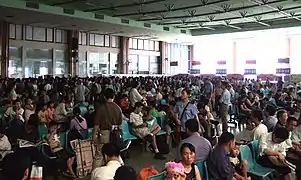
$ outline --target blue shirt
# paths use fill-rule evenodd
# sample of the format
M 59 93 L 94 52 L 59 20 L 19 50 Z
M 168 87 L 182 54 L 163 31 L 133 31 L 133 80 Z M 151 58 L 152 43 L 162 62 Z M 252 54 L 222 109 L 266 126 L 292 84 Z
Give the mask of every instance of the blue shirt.
M 195 117 L 199 112 L 196 107 L 195 104 L 188 102 L 187 109 L 186 107 L 185 112 L 183 112 L 186 104 L 185 104 L 181 101 L 182 102 L 178 102 L 174 108 L 174 109 L 175 114 L 177 114 L 179 119 L 181 122 L 181 132 L 186 132 L 185 124 L 187 120 L 196 118 Z M 183 114 L 183 116 L 181 120 L 182 112 Z
M 226 151 L 223 147 L 217 146 L 209 156 L 207 160 L 208 169 L 209 179 L 212 180 L 228 180 L 232 178 L 235 172 L 235 170 L 233 166 L 230 161 L 229 156 L 229 152 Z

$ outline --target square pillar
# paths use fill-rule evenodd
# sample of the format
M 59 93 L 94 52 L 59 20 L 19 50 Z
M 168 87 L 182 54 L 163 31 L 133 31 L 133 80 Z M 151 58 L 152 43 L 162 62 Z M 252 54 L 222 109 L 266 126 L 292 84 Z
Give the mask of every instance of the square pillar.
M 166 70 L 167 68 L 168 59 L 166 57 L 166 52 L 167 54 L 166 49 L 167 43 L 162 41 L 160 41 L 159 44 L 160 58 L 159 56 L 158 72 L 160 74 L 167 74 Z
M 79 59 L 78 55 L 79 51 L 79 42 L 78 44 L 79 36 L 79 32 L 74 30 L 68 30 L 67 33 L 68 52 L 69 70 L 70 75 L 73 77 L 77 75 L 76 72 L 77 67 L 76 67 L 78 63 L 77 63 Z
M 0 68 L 1 76 L 7 77 L 8 75 L 9 57 L 9 23 L 7 22 L 0 22 L 0 51 L 1 59 L 0 57 L 1 64 Z
M 122 37 L 124 36 L 120 37 L 120 52 L 118 58 L 118 72 L 121 74 L 128 74 L 128 70 L 130 69 L 128 69 L 129 63 L 128 59 L 129 53 L 129 38 L 127 37 Z

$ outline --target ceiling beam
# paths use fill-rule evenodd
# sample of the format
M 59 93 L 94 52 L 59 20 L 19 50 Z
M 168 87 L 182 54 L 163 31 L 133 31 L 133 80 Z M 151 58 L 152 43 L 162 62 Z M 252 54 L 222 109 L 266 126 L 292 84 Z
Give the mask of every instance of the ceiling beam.
M 167 0 L 148 0 L 150 1 L 141 2 L 137 2 L 129 4 L 118 5 L 105 8 L 95 8 L 83 10 L 85 12 L 92 12 L 99 11 L 108 10 L 120 8 L 133 7 L 144 5 L 153 4 L 166 1 Z
M 151 11 L 141 12 L 127 13 L 114 15 L 114 17 L 129 16 L 140 15 L 144 15 L 157 14 L 161 13 L 174 12 L 178 11 L 187 10 L 189 9 L 202 7 L 215 4 L 221 3 L 229 1 L 230 0 L 218 0 L 214 1 L 205 3 L 201 3 L 201 4 L 187 6 L 179 8 L 173 8 L 169 10 L 167 9 L 163 10 Z
M 80 2 L 84 2 L 88 0 L 66 0 L 68 1 L 64 1 L 51 4 L 53 6 L 58 6 L 70 4 Z
M 227 18 L 213 19 L 209 21 L 210 20 L 187 21 L 185 21 L 186 24 L 201 23 L 215 22 L 231 20 L 239 19 L 243 18 L 241 16 L 237 16 L 235 17 Z M 245 18 L 253 18 L 255 17 L 269 14 L 278 13 L 278 10 L 273 10 L 269 11 L 253 14 L 246 15 Z M 160 25 L 175 25 L 182 24 L 182 21 L 176 21 L 178 22 L 174 22 L 160 23 Z M 301 6 L 295 6 L 297 7 L 293 7 L 282 9 L 286 11 L 288 10 L 301 9 Z M 188 19 L 188 17 L 192 18 L 189 16 L 187 16 Z M 272 18 L 275 19 L 277 18 Z
M 233 12 L 237 11 L 244 10 L 257 7 L 259 6 L 258 4 L 253 4 L 255 5 L 244 6 L 242 7 L 230 8 L 226 11 L 228 12 Z M 192 17 L 199 17 L 213 15 L 217 15 L 225 13 L 224 11 L 219 11 L 215 12 L 205 13 L 200 14 L 196 14 Z M 165 19 L 176 19 L 191 18 L 190 14 L 188 17 L 188 15 L 186 16 L 171 16 L 163 18 Z M 162 20 L 162 18 L 158 17 L 156 18 L 148 18 L 137 20 L 140 21 L 149 21 Z M 277 3 L 287 1 L 285 0 L 275 0 L 273 1 L 267 2 L 267 4 L 275 4 Z

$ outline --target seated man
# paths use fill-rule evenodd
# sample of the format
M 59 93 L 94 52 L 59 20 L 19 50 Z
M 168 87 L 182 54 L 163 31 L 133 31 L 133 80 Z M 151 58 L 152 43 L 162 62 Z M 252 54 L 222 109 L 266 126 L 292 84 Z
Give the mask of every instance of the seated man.
M 108 143 L 103 145 L 102 150 L 103 157 L 106 165 L 101 167 L 98 167 L 94 169 L 91 175 L 91 180 L 110 180 L 114 179 L 115 173 L 118 168 L 122 166 L 122 162 L 120 162 L 120 150 L 116 144 L 110 143 Z
M 196 162 L 207 159 L 212 150 L 212 147 L 209 141 L 200 135 L 199 130 L 199 128 L 198 121 L 194 119 L 189 119 L 185 124 L 186 130 L 189 137 L 180 141 L 178 148 L 177 155 L 177 160 L 181 160 L 180 157 L 180 148 L 184 143 L 188 143 L 192 144 L 195 148 L 196 149 L 195 156 L 195 162 Z
M 285 180 L 292 180 L 291 172 L 290 168 L 286 165 L 286 158 L 285 160 L 286 154 L 287 145 L 286 141 L 289 137 L 289 132 L 283 127 L 279 127 L 274 130 L 274 132 L 269 133 L 262 136 L 260 142 L 260 150 L 259 163 L 263 166 L 275 169 L 282 174 Z
M 140 138 L 146 138 L 150 140 L 151 140 L 152 147 L 156 153 L 154 158 L 163 160 L 166 158 L 160 154 L 158 148 L 156 141 L 156 135 L 161 129 L 159 125 L 157 124 L 155 124 L 149 127 L 148 126 L 147 122 L 144 122 L 142 113 L 143 105 L 141 102 L 137 102 L 135 105 L 134 112 L 133 111 L 130 115 L 130 123 L 132 123 L 133 128 L 133 132 Z
M 29 169 L 31 168 L 31 164 L 30 159 L 29 157 L 21 153 L 10 153 L 12 154 L 8 154 L 3 160 L 3 170 L 4 180 L 27 180 L 29 176 Z
M 235 172 L 235 169 L 231 163 L 229 157 L 229 153 L 234 149 L 235 145 L 235 139 L 233 134 L 228 132 L 223 132 L 219 139 L 218 144 L 218 145 L 209 156 L 207 160 L 209 177 L 210 180 L 229 180 L 227 179 L 236 180 L 246 180 L 250 179 L 248 177 L 244 177 Z
M 0 160 L 1 162 L 3 158 L 10 153 L 12 153 L 11 145 L 9 141 L 7 136 L 4 134 L 5 132 L 3 128 L 0 128 Z

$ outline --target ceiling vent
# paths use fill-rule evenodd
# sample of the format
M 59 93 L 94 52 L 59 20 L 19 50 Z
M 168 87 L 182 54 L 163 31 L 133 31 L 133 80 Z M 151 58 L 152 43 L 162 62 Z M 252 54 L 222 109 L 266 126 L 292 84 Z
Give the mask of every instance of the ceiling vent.
M 76 12 L 72 9 L 65 9 L 64 7 L 63 12 L 66 14 L 74 15 L 75 13 Z
M 121 23 L 125 24 L 129 24 L 129 20 L 125 19 L 121 19 Z
M 39 4 L 34 2 L 26 2 L 26 7 L 35 9 L 39 9 Z
M 104 15 L 99 14 L 95 14 L 94 17 L 95 19 L 104 20 Z
M 147 23 L 144 23 L 144 27 L 151 28 L 151 24 Z
M 169 27 L 163 27 L 163 30 L 166 31 L 170 31 Z

